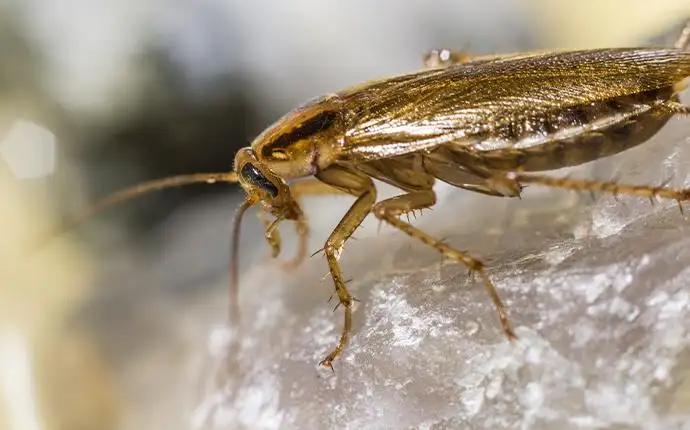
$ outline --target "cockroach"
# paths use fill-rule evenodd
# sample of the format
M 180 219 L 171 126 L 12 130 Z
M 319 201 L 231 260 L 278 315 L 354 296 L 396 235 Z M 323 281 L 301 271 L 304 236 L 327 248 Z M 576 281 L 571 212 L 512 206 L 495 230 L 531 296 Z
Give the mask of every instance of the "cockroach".
M 306 255 L 307 222 L 298 200 L 305 195 L 345 193 L 356 199 L 322 246 L 338 300 L 344 311 L 344 324 L 337 344 L 319 364 L 333 369 L 333 363 L 343 352 L 351 330 L 353 297 L 347 289 L 339 263 L 345 242 L 369 214 L 432 247 L 441 254 L 464 265 L 481 278 L 496 309 L 504 334 L 511 340 L 517 339 L 503 304 L 481 261 L 401 220 L 401 215 L 431 207 L 437 202 L 433 187 L 436 180 L 470 191 L 501 197 L 519 197 L 525 183 L 564 189 L 672 199 L 679 202 L 690 200 L 690 189 L 627 185 L 611 181 L 577 180 L 534 173 L 578 165 L 619 153 L 648 141 L 673 115 L 690 115 L 690 106 L 680 103 L 679 95 L 690 83 L 690 20 L 673 46 L 584 50 L 564 52 L 541 52 L 480 56 L 446 50 L 432 51 L 425 57 L 425 67 L 412 73 L 375 80 L 310 101 L 292 110 L 260 134 L 250 145 L 237 151 L 232 172 L 183 175 L 156 180 L 115 192 L 72 220 L 71 226 L 109 206 L 151 191 L 197 183 L 239 183 L 247 196 L 237 211 L 233 226 L 230 277 L 231 316 L 238 317 L 238 244 L 241 219 L 249 207 L 257 206 L 265 228 L 265 237 L 276 258 L 280 252 L 280 240 L 276 227 L 284 220 L 294 221 L 300 237 L 299 253 L 291 265 L 298 265 Z M 374 178 L 402 190 L 403 194 L 378 202 Z

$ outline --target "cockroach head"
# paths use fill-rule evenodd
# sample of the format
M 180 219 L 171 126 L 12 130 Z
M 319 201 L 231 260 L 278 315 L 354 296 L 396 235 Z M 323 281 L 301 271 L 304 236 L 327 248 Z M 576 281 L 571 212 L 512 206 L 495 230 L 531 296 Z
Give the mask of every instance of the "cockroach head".
M 239 182 L 247 196 L 248 205 L 260 204 L 264 210 L 282 219 L 297 219 L 301 212 L 293 198 L 286 182 L 258 160 L 251 148 L 243 148 L 238 151 L 235 158 L 234 170 L 238 177 Z

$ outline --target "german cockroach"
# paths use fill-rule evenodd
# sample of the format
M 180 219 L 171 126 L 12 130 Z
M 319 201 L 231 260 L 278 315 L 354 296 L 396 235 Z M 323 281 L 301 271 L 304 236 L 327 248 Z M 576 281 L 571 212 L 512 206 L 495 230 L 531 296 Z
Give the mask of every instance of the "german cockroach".
M 416 72 L 373 81 L 310 101 L 285 115 L 258 136 L 250 146 L 237 151 L 232 172 L 185 175 L 152 181 L 114 193 L 74 220 L 79 221 L 108 206 L 151 191 L 201 182 L 239 183 L 247 195 L 235 216 L 231 273 L 231 315 L 238 316 L 237 248 L 241 218 L 248 208 L 257 205 L 274 258 L 280 253 L 280 241 L 276 228 L 282 220 L 293 220 L 301 237 L 299 253 L 293 264 L 299 264 L 306 254 L 307 221 L 298 201 L 303 195 L 344 193 L 355 197 L 355 201 L 327 239 L 323 247 L 338 300 L 344 311 L 344 323 L 338 343 L 320 364 L 329 367 L 342 353 L 351 330 L 353 297 L 346 287 L 338 262 L 345 242 L 369 214 L 430 246 L 446 257 L 465 265 L 482 280 L 496 308 L 505 335 L 511 340 L 516 338 L 499 295 L 480 261 L 401 220 L 401 215 L 435 205 L 434 182 L 438 180 L 466 190 L 502 197 L 519 197 L 524 184 L 537 184 L 557 188 L 674 199 L 679 202 L 690 200 L 690 189 L 626 185 L 615 182 L 564 179 L 533 173 L 574 166 L 622 152 L 650 139 L 673 115 L 690 115 L 690 107 L 680 103 L 678 95 L 690 83 L 690 21 L 672 48 L 623 48 L 541 53 L 525 53 L 474 57 L 462 52 L 433 51 L 425 57 L 426 68 Z M 378 202 L 374 178 L 403 190 L 403 194 Z M 288 185 L 288 180 L 311 177 Z

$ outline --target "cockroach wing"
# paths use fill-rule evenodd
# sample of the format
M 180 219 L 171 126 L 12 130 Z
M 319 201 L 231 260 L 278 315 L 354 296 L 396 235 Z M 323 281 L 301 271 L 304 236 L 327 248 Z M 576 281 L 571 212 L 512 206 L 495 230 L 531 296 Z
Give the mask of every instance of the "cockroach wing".
M 419 72 L 385 81 L 377 81 L 370 86 L 362 86 L 343 94 L 348 120 L 348 131 L 344 139 L 343 160 L 364 161 L 392 157 L 434 148 L 446 144 L 458 145 L 469 150 L 482 150 L 478 143 L 487 138 L 507 136 L 498 132 L 513 124 L 524 124 L 522 132 L 530 132 L 535 119 L 557 118 L 561 113 L 613 102 L 617 99 L 666 89 L 672 91 L 690 76 L 690 52 L 668 49 L 633 48 L 629 49 L 607 49 L 499 57 L 490 61 L 471 62 L 446 68 Z M 491 150 L 514 145 L 515 140 L 509 136 Z M 532 133 L 545 133 L 536 126 Z

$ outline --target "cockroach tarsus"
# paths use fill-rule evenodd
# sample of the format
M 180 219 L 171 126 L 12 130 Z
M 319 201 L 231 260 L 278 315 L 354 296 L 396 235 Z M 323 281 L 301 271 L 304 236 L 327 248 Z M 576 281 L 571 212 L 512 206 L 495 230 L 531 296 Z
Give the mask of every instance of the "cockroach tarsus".
M 505 335 L 511 340 L 516 338 L 498 293 L 480 261 L 400 219 L 402 215 L 432 207 L 437 202 L 433 187 L 436 179 L 466 190 L 502 197 L 519 197 L 525 183 L 563 189 L 670 199 L 680 202 L 690 200 L 690 189 L 628 185 L 603 181 L 558 178 L 532 173 L 577 165 L 616 154 L 649 140 L 674 115 L 690 115 L 690 107 L 680 103 L 678 95 L 690 83 L 690 21 L 672 48 L 627 48 L 479 56 L 445 50 L 432 51 L 424 57 L 425 68 L 413 73 L 372 81 L 309 102 L 291 111 L 260 134 L 250 146 L 237 151 L 232 172 L 184 175 L 152 181 L 114 193 L 70 221 L 70 227 L 110 205 L 156 190 L 201 182 L 239 183 L 247 195 L 234 219 L 230 287 L 231 319 L 238 322 L 238 259 L 239 227 L 245 211 L 256 204 L 273 257 L 279 256 L 281 243 L 276 226 L 284 220 L 294 221 L 301 241 L 296 259 L 286 264 L 295 268 L 307 254 L 307 221 L 298 201 L 305 195 L 348 194 L 356 199 L 320 249 L 325 255 L 337 298 L 345 316 L 337 346 L 319 363 L 329 368 L 342 353 L 351 333 L 353 297 L 348 290 L 338 262 L 346 241 L 369 214 L 436 249 L 441 254 L 464 265 L 481 278 L 495 306 Z M 378 202 L 374 178 L 399 188 L 404 194 Z M 287 180 L 310 178 L 287 185 Z

